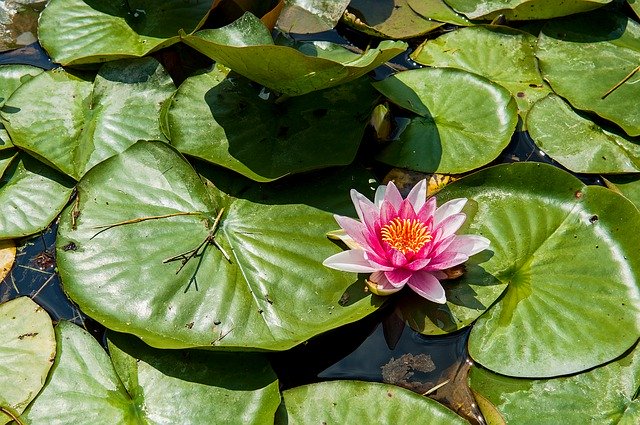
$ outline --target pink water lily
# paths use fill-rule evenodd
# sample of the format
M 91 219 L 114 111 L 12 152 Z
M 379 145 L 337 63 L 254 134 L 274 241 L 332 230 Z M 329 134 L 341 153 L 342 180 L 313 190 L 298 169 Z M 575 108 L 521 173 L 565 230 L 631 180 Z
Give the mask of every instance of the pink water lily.
M 335 215 L 335 219 L 344 231 L 336 234 L 350 249 L 327 258 L 323 263 L 327 267 L 348 272 L 371 273 L 367 283 L 372 292 L 382 296 L 400 291 L 406 284 L 419 295 L 433 302 L 444 304 L 446 300 L 445 292 L 440 282 L 446 275 L 443 270 L 462 264 L 471 256 L 487 248 L 490 242 L 487 238 L 475 235 L 455 235 L 467 217 L 461 212 L 468 199 L 463 198 L 450 200 L 437 208 L 436 197 L 426 198 L 427 183 L 423 179 L 413 187 L 405 200 L 392 182 L 377 188 L 374 203 L 355 190 L 351 190 L 351 196 L 360 221 L 347 217 Z

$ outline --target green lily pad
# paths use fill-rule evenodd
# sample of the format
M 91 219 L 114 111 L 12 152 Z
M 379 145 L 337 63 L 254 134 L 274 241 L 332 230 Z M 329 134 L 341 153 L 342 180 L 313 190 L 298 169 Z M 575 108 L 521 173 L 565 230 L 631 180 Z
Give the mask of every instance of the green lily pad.
M 322 332 L 359 319 L 375 310 L 382 301 L 364 292 L 364 282 L 355 280 L 357 275 L 330 270 L 321 264 L 323 259 L 342 250 L 324 235 L 337 227 L 331 214 L 302 203 L 258 203 L 229 196 L 210 185 L 205 186 L 189 164 L 171 146 L 158 142 L 138 142 L 126 151 L 98 165 L 85 176 L 78 185 L 78 201 L 62 214 L 57 241 L 58 266 L 65 290 L 84 312 L 111 329 L 135 334 L 151 345 L 161 348 L 177 348 L 202 346 L 241 349 L 286 349 Z M 181 254 L 197 248 L 211 233 L 222 210 L 222 214 L 213 243 L 206 244 L 182 267 Z M 346 192 L 342 194 L 344 203 L 350 203 Z M 130 224 L 112 225 L 134 219 Z
M 517 101 L 520 114 L 524 117 L 532 104 L 550 92 L 549 87 L 545 84 L 539 71 L 534 53 L 537 38 L 531 34 L 511 28 L 492 25 L 464 28 L 444 34 L 433 40 L 428 40 L 421 44 L 411 56 L 417 62 L 428 66 L 457 68 L 478 74 L 505 87 Z
M 0 178 L 0 205 L 2 205 L 2 212 L 0 216 L 0 239 L 13 239 L 30 235 L 46 228 L 49 224 L 58 215 L 70 198 L 74 185 L 72 180 L 25 154 L 21 153 L 13 160 Z
M 283 9 L 278 18 L 277 24 L 278 28 L 285 32 L 301 34 L 314 33 L 326 31 L 333 29 L 339 21 L 350 0 L 334 0 L 330 1 L 324 0 L 288 0 L 285 4 Z
M 27 406 L 35 397 L 43 386 L 55 356 L 56 348 L 53 326 L 49 314 L 28 297 L 20 297 L 0 305 L 0 424 L 5 424 L 11 421 L 10 412 L 14 417 L 22 413 Z
M 2 65 L 0 68 L 0 110 L 11 95 L 19 86 L 33 77 L 43 72 L 42 69 L 27 65 Z M 2 121 L 0 121 L 0 150 L 6 149 L 12 147 L 13 145 Z
M 97 63 L 125 58 L 141 57 L 179 41 L 178 30 L 192 32 L 201 26 L 211 7 L 211 1 L 164 0 L 160 2 L 155 0 L 139 0 L 123 2 L 92 0 L 51 0 L 41 15 L 38 29 L 40 42 L 54 61 L 63 65 L 77 65 L 91 63 Z
M 412 10 L 423 17 L 446 23 L 462 26 L 474 25 L 465 17 L 457 13 L 446 4 L 444 0 L 408 0 L 407 3 Z
M 210 72 L 189 78 L 179 88 L 171 103 L 167 119 L 171 142 L 181 152 L 225 167 L 258 181 L 269 181 L 294 173 L 337 165 L 346 165 L 353 161 L 378 96 L 365 79 L 348 84 L 280 101 L 269 95 L 264 98 L 260 97 L 261 89 L 241 77 L 228 75 L 219 69 L 215 69 Z
M 624 357 L 612 363 L 578 375 L 545 380 L 530 380 L 505 377 L 477 367 L 470 371 L 469 382 L 472 389 L 490 400 L 508 423 L 564 424 L 610 423 L 630 425 L 640 423 L 640 400 L 637 395 L 640 388 L 640 350 L 636 348 Z
M 426 68 L 402 72 L 379 82 L 374 83 L 374 87 L 396 104 L 420 116 L 411 119 L 399 136 L 378 155 L 377 159 L 391 165 L 424 172 L 455 174 L 475 169 L 494 160 L 509 143 L 518 120 L 516 103 L 506 89 L 474 74 L 455 69 Z
M 345 23 L 364 33 L 382 38 L 407 39 L 424 35 L 444 25 L 444 23 L 423 16 L 412 9 L 408 0 L 352 0 L 349 4 L 349 8 L 344 18 Z
M 634 203 L 639 210 L 640 208 L 640 174 L 628 174 L 624 175 L 607 176 L 604 183 L 611 189 L 621 194 Z
M 371 48 L 361 54 L 354 53 L 337 44 L 326 42 L 309 42 L 292 44 L 292 46 L 275 45 L 268 30 L 258 18 L 246 12 L 242 17 L 226 27 L 200 31 L 192 35 L 183 34 L 182 39 L 186 44 L 242 75 L 271 89 L 284 94 L 295 96 L 339 85 L 358 78 L 403 52 L 407 47 L 406 43 L 387 40 L 381 42 L 377 48 Z
M 96 164 L 113 155 L 124 150 L 140 139 L 159 140 L 165 139 L 160 127 L 160 110 L 164 102 L 173 94 L 175 87 L 171 79 L 162 66 L 153 57 L 106 63 L 92 82 L 89 76 L 81 76 L 58 69 L 42 73 L 15 91 L 2 110 L 8 131 L 14 144 L 27 151 L 77 180 Z M 33 117 L 46 117 L 46 119 L 37 119 Z
M 542 74 L 556 93 L 569 101 L 573 107 L 582 110 L 591 111 L 617 124 L 630 136 L 640 136 L 640 116 L 637 112 L 637 100 L 640 96 L 640 73 L 636 73 L 609 94 L 606 94 L 628 76 L 640 65 L 640 24 L 624 16 L 611 13 L 591 13 L 547 23 L 543 28 L 539 37 L 537 54 Z
M 0 179 L 18 153 L 16 149 L 6 149 L 4 150 L 0 150 Z
M 567 1 L 543 0 L 445 0 L 446 3 L 456 11 L 465 15 L 471 19 L 478 19 L 480 18 L 489 20 L 501 15 L 505 16 L 509 20 L 524 20 L 547 19 L 569 15 L 587 11 L 598 8 L 606 4 L 611 2 L 611 0 L 571 0 Z
M 481 264 L 485 272 L 508 285 L 503 295 L 473 326 L 469 341 L 469 354 L 480 364 L 498 373 L 520 377 L 549 377 L 579 372 L 604 363 L 620 355 L 636 342 L 640 334 L 640 290 L 638 282 L 640 271 L 640 258 L 636 255 L 640 240 L 638 233 L 630 230 L 640 227 L 640 213 L 628 200 L 603 187 L 583 185 L 576 177 L 549 165 L 534 163 L 517 163 L 497 166 L 478 172 L 446 186 L 438 195 L 445 200 L 463 197 L 472 199 L 478 206 L 468 231 L 483 235 L 492 241 L 487 253 L 492 257 Z
M 538 147 L 555 160 L 570 170 L 579 173 L 617 173 L 640 172 L 640 138 L 631 138 L 621 131 L 612 128 L 606 129 L 577 113 L 565 102 L 559 96 L 551 95 L 536 103 L 532 109 L 527 119 L 529 132 Z
M 84 330 L 68 322 L 61 322 L 56 326 L 57 356 L 51 374 L 43 390 L 22 416 L 31 424 L 56 424 L 85 423 L 89 417 L 92 424 L 183 423 L 197 424 L 214 423 L 242 424 L 247 423 L 266 424 L 273 421 L 273 416 L 280 402 L 277 380 L 267 361 L 260 355 L 248 353 L 210 353 L 202 351 L 175 351 L 151 349 L 133 338 L 109 333 L 108 347 L 111 359 L 94 338 Z
M 378 383 L 355 381 L 331 381 L 297 387 L 283 392 L 283 403 L 277 413 L 275 423 L 279 425 L 288 424 L 323 424 L 371 423 L 404 424 L 415 422 L 417 416 L 429 424 L 468 424 L 468 422 L 434 400 L 396 386 Z
M 636 0 L 627 0 L 627 2 L 637 16 L 640 18 L 640 1 Z

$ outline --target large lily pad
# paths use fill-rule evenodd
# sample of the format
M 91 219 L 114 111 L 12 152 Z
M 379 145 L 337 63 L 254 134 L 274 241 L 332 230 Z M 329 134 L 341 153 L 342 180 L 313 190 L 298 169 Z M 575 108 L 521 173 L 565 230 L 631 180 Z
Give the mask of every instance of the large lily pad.
M 279 425 L 288 424 L 322 424 L 373 423 L 400 424 L 413 423 L 418 416 L 428 424 L 468 424 L 465 420 L 437 402 L 408 390 L 395 386 L 378 383 L 354 381 L 332 381 L 297 387 L 283 392 L 284 403 L 278 411 L 275 423 Z
M 471 388 L 485 397 L 495 405 L 507 423 L 566 424 L 622 424 L 630 425 L 640 423 L 640 400 L 637 395 L 640 388 L 640 350 L 637 348 L 621 359 L 591 371 L 573 376 L 546 380 L 530 380 L 505 377 L 480 368 L 472 368 L 469 379 Z
M 565 98 L 577 109 L 591 111 L 617 124 L 630 136 L 640 136 L 640 116 L 637 101 L 640 96 L 640 73 L 630 74 L 640 63 L 640 24 L 624 16 L 611 13 L 591 13 L 579 16 L 551 22 L 544 26 L 539 37 L 537 54 L 542 74 L 556 93 Z M 631 77 L 610 93 L 614 87 L 625 80 L 627 76 Z
M 510 20 L 521 20 L 544 19 L 554 18 L 587 11 L 600 7 L 612 1 L 610 0 L 571 0 L 567 1 L 545 0 L 445 0 L 452 8 L 458 12 L 463 14 L 472 19 L 493 19 L 499 15 L 503 15 Z
M 2 205 L 2 212 L 0 216 L 0 239 L 10 239 L 24 237 L 44 229 L 62 210 L 71 195 L 74 185 L 72 180 L 25 154 L 19 154 L 11 163 L 0 179 L 0 205 Z
M 39 38 L 41 43 L 55 62 L 65 65 L 75 65 L 101 62 L 125 58 L 141 57 L 179 41 L 178 30 L 189 32 L 197 30 L 211 7 L 212 1 L 154 0 L 139 0 L 123 2 L 92 0 L 51 0 L 39 19 Z
M 408 0 L 352 0 L 349 4 L 349 8 L 345 16 L 345 23 L 365 33 L 379 37 L 399 39 L 406 39 L 421 36 L 441 27 L 444 23 L 433 20 L 413 10 Z
M 462 26 L 468 26 L 473 24 L 465 17 L 457 13 L 446 4 L 444 0 L 408 0 L 407 3 L 412 10 L 423 17 L 446 23 Z
M 21 414 L 42 388 L 55 356 L 56 346 L 53 327 L 50 317 L 45 311 L 28 297 L 21 297 L 0 305 L 0 424 L 5 424 L 11 421 L 12 417 Z
M 622 194 L 634 203 L 639 210 L 640 208 L 640 174 L 629 174 L 625 175 L 609 176 L 605 179 L 606 185 L 615 191 Z
M 172 100 L 167 120 L 172 144 L 182 152 L 228 168 L 257 181 L 268 181 L 280 178 L 288 174 L 336 165 L 345 165 L 352 162 L 378 96 L 365 79 L 345 85 L 279 101 L 270 96 L 265 99 L 260 97 L 261 89 L 245 79 L 237 76 L 228 76 L 226 72 L 215 69 L 208 73 L 189 78 L 180 87 Z
M 42 69 L 26 65 L 4 65 L 0 67 L 0 108 L 2 107 L 13 92 L 22 84 L 27 81 L 32 77 L 37 75 L 43 72 Z M 0 150 L 9 148 L 13 145 L 2 121 L 0 121 Z
M 461 70 L 427 68 L 399 73 L 373 85 L 394 103 L 419 115 L 411 119 L 398 138 L 382 151 L 377 159 L 385 163 L 424 172 L 460 173 L 472 170 L 488 163 L 497 157 L 510 141 L 518 120 L 516 103 L 506 89 L 479 76 Z
M 433 40 L 428 40 L 418 47 L 411 56 L 415 61 L 428 66 L 457 68 L 484 76 L 508 89 L 517 101 L 520 114 L 524 117 L 533 103 L 550 92 L 539 71 L 534 53 L 537 38 L 528 33 L 506 27 L 492 25 L 464 28 L 447 33 Z
M 103 65 L 93 82 L 89 76 L 81 76 L 58 69 L 43 73 L 17 89 L 4 106 L 2 115 L 14 144 L 44 160 L 69 176 L 78 179 L 96 164 L 113 155 L 124 150 L 140 139 L 160 140 L 164 138 L 160 126 L 160 110 L 163 103 L 173 94 L 175 87 L 171 79 L 162 66 L 153 57 L 132 60 L 113 62 Z
M 60 322 L 56 328 L 57 356 L 51 374 L 43 390 L 24 414 L 24 418 L 31 424 L 56 424 L 85 423 L 89 417 L 92 424 L 183 423 L 197 424 L 214 423 L 242 424 L 247 423 L 272 424 L 274 412 L 280 403 L 277 380 L 267 361 L 259 355 L 246 353 L 209 353 L 202 351 L 175 351 L 151 349 L 132 337 L 110 334 L 108 344 L 111 359 L 95 339 L 84 330 L 68 322 Z
M 485 271 L 508 285 L 503 295 L 473 326 L 469 342 L 469 353 L 477 362 L 498 373 L 521 377 L 548 377 L 579 372 L 611 360 L 626 351 L 640 337 L 640 290 L 638 282 L 640 262 L 636 252 L 640 242 L 638 233 L 630 230 L 640 226 L 640 213 L 629 201 L 607 189 L 595 186 L 585 186 L 573 176 L 552 166 L 534 163 L 518 163 L 493 167 L 466 177 L 445 187 L 438 195 L 445 199 L 468 197 L 478 205 L 468 232 L 481 234 L 491 240 L 489 251 L 491 258 L 480 265 Z
M 310 42 L 293 44 L 292 46 L 275 45 L 268 30 L 257 17 L 247 13 L 228 26 L 219 29 L 203 30 L 191 35 L 183 35 L 183 42 L 240 74 L 273 90 L 289 95 L 301 95 L 313 91 L 335 86 L 357 79 L 405 50 L 407 46 L 404 42 L 386 40 L 381 42 L 377 48 L 371 48 L 361 54 L 354 53 L 339 45 L 328 42 Z
M 139 142 L 126 151 L 98 165 L 85 176 L 78 186 L 78 201 L 62 215 L 57 241 L 58 266 L 65 290 L 84 312 L 112 329 L 136 334 L 153 346 L 171 348 L 198 346 L 233 348 L 286 349 L 324 331 L 358 319 L 374 311 L 381 302 L 364 293 L 364 282 L 358 282 L 355 275 L 331 270 L 321 265 L 324 259 L 341 250 L 324 236 L 337 226 L 331 214 L 301 203 L 258 203 L 230 197 L 210 186 L 205 186 L 187 162 L 169 146 L 163 143 Z M 181 269 L 181 261 L 165 261 L 200 246 L 213 230 L 215 217 L 224 209 L 214 243 L 207 244 Z M 100 227 L 146 217 L 163 217 L 109 227 Z M 349 202 L 345 190 L 343 202 Z
M 527 119 L 529 132 L 538 147 L 555 160 L 572 171 L 580 173 L 615 173 L 640 172 L 640 137 L 632 138 L 621 131 L 613 128 L 606 129 L 598 125 L 591 120 L 580 115 L 558 96 L 551 95 L 536 103 L 532 109 Z

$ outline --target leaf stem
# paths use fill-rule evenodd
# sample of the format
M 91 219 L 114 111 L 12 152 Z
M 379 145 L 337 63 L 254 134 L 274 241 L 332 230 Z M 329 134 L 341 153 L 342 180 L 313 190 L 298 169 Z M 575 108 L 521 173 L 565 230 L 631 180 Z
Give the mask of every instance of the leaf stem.
M 601 99 L 604 99 L 610 94 L 617 89 L 627 81 L 636 73 L 640 70 L 640 66 L 635 67 L 630 73 L 619 82 L 610 89 L 604 94 L 602 95 Z
M 2 406 L 0 406 L 0 412 L 3 413 L 8 416 L 18 425 L 26 425 L 21 420 L 19 416 L 19 415 L 12 413 L 9 409 Z
M 112 228 L 123 225 L 129 224 L 133 224 L 149 220 L 158 219 L 168 218 L 178 216 L 197 215 L 201 215 L 201 212 L 179 212 L 170 214 L 155 216 L 142 217 L 124 221 L 108 225 L 97 226 L 93 229 L 102 229 L 92 236 L 90 240 L 94 238 L 101 233 Z

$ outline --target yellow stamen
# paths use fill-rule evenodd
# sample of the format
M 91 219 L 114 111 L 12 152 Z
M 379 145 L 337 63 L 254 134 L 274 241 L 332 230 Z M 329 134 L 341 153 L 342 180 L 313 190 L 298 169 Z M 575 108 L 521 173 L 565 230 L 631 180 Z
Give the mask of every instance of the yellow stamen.
M 387 243 L 393 248 L 405 254 L 409 251 L 416 253 L 427 243 L 431 241 L 432 237 L 427 227 L 422 221 L 415 219 L 405 219 L 395 218 L 382 227 L 381 232 L 382 240 Z

